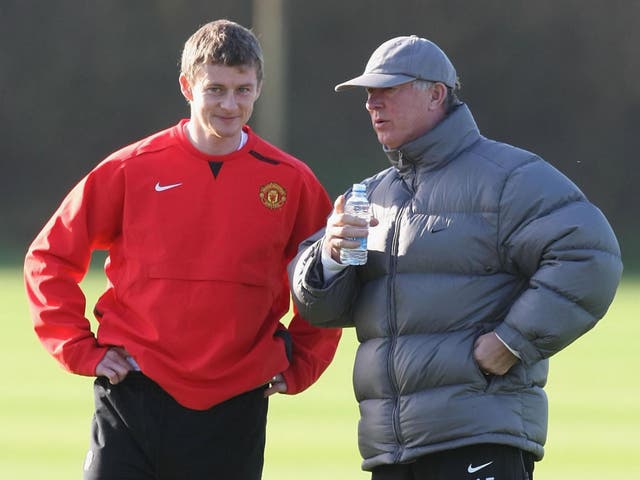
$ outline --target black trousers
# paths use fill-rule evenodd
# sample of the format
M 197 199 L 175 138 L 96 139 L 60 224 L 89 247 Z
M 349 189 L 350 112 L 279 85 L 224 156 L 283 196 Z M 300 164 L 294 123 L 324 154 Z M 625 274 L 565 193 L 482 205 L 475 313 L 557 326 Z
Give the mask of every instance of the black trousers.
M 90 447 L 84 466 L 84 480 L 204 480 L 212 479 L 257 480 L 261 478 L 264 456 L 266 421 L 268 401 L 263 395 L 264 389 L 260 388 L 238 396 L 204 411 L 188 409 L 180 405 L 154 382 L 139 372 L 130 372 L 124 381 L 112 386 L 105 377 L 98 377 L 94 383 L 95 406 Z
M 414 463 L 387 465 L 375 468 L 372 472 L 372 480 L 533 480 L 534 458 L 532 454 L 513 447 L 495 444 L 479 444 L 430 454 L 419 458 Z

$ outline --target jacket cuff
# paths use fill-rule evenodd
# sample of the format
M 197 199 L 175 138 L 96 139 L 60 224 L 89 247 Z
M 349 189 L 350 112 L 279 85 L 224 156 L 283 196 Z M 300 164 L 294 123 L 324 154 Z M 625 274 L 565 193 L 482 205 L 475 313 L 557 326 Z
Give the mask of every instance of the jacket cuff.
M 532 343 L 528 340 L 516 329 L 503 322 L 495 329 L 495 333 L 498 337 L 505 345 L 509 350 L 518 352 L 519 357 L 524 364 L 530 365 L 543 359 L 541 355 Z

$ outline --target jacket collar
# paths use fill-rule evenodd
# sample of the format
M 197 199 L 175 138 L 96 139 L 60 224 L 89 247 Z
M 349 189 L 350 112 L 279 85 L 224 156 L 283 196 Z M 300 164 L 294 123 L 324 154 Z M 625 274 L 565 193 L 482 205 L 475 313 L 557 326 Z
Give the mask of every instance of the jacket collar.
M 420 137 L 403 145 L 397 149 L 391 149 L 383 148 L 391 163 L 401 173 L 416 167 L 426 170 L 434 170 L 443 166 L 480 138 L 480 132 L 470 111 L 466 104 L 462 104 L 457 107 L 432 129 Z

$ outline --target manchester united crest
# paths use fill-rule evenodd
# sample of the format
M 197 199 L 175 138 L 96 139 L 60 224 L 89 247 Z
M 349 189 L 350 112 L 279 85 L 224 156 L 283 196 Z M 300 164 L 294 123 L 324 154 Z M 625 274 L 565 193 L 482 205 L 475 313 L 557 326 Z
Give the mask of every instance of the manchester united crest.
M 282 207 L 286 201 L 286 192 L 284 188 L 278 184 L 274 182 L 270 182 L 260 188 L 260 198 L 262 202 L 266 207 L 270 209 L 274 209 Z

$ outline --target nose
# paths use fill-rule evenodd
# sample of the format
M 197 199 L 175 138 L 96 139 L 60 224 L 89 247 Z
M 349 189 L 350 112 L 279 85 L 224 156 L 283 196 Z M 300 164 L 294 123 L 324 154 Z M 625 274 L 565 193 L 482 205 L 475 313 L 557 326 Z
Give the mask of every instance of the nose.
M 377 91 L 369 91 L 365 105 L 365 106 L 368 111 L 372 111 L 380 108 L 382 104 L 381 97 Z
M 229 91 L 231 92 L 228 92 L 220 99 L 220 103 L 221 107 L 227 110 L 233 110 L 237 105 L 237 100 L 235 97 L 234 92 Z

